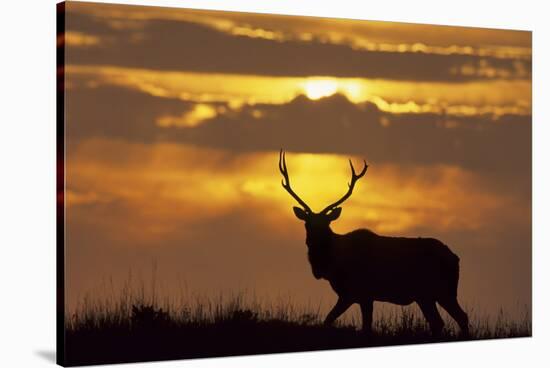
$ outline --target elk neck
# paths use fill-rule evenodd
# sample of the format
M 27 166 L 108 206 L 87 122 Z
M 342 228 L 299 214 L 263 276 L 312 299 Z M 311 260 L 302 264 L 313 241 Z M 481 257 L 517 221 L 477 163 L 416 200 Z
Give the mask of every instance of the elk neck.
M 306 243 L 309 249 L 326 249 L 330 247 L 332 241 L 335 234 L 329 226 L 324 226 L 320 227 L 314 226 L 306 226 Z
M 306 244 L 308 248 L 308 259 L 311 265 L 313 274 L 317 279 L 322 278 L 326 278 L 329 272 L 331 256 L 333 241 L 336 235 L 330 228 L 329 226 L 315 227 L 306 226 Z

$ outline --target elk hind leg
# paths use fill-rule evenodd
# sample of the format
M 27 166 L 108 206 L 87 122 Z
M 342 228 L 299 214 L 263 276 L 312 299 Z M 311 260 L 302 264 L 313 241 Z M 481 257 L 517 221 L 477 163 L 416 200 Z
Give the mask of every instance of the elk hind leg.
M 360 303 L 361 312 L 362 316 L 362 333 L 367 336 L 371 334 L 372 330 L 373 310 L 373 302 L 374 301 L 370 300 L 368 301 L 364 301 Z
M 461 307 L 457 301 L 456 297 L 450 297 L 448 298 L 444 298 L 437 301 L 449 314 L 458 324 L 461 330 L 462 337 L 469 337 L 469 321 L 468 316 Z
M 433 337 L 440 337 L 444 324 L 444 323 L 437 309 L 435 301 L 417 301 L 418 304 L 422 312 L 429 324 Z

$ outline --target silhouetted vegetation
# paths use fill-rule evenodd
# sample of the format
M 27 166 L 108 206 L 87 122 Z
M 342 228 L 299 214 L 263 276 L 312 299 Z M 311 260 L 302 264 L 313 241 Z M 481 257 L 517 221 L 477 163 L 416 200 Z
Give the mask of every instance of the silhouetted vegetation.
M 93 300 L 86 298 L 72 315 L 66 317 L 66 365 L 76 365 L 225 356 L 318 350 L 437 342 L 460 341 L 459 333 L 451 321 L 446 321 L 446 328 L 440 338 L 433 338 L 423 317 L 412 308 L 402 308 L 374 319 L 372 335 L 364 335 L 357 328 L 354 320 L 345 320 L 327 328 L 322 323 L 324 316 L 318 309 L 298 310 L 289 302 L 268 305 L 246 299 L 244 294 L 238 294 L 228 298 L 196 298 L 188 302 L 164 300 L 160 302 L 154 298 L 145 298 L 142 294 L 137 297 L 127 290 L 115 299 Z M 491 323 L 488 318 L 477 319 L 472 312 L 470 340 L 531 336 L 531 321 L 528 312 L 522 321 L 510 321 L 503 312 Z

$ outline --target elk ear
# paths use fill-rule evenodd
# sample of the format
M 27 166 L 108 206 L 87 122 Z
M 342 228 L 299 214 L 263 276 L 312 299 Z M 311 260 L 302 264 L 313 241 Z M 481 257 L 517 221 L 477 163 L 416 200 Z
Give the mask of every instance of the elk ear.
M 328 218 L 331 222 L 339 218 L 339 217 L 341 213 L 342 209 L 341 207 L 337 207 L 337 208 L 332 209 L 328 215 L 327 214 Z
M 301 220 L 305 221 L 307 217 L 307 216 L 306 212 L 302 209 L 298 207 L 293 207 L 293 210 L 296 217 Z

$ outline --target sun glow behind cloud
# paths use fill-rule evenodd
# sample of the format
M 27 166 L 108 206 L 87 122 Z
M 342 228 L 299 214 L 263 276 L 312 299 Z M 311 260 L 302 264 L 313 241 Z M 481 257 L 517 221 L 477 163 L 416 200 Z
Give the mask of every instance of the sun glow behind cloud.
M 339 90 L 337 81 L 331 78 L 317 78 L 315 79 L 310 79 L 305 82 L 303 88 L 307 97 L 313 100 L 316 100 L 321 98 L 330 96 L 334 94 Z
M 108 226 L 116 226 L 119 236 L 132 236 L 134 228 L 140 235 L 136 241 L 144 241 L 150 237 L 160 244 L 159 231 L 180 231 L 182 226 L 190 225 L 237 210 L 245 203 L 263 213 L 262 217 L 276 230 L 290 221 L 296 221 L 290 209 L 297 203 L 280 187 L 280 174 L 277 168 L 278 153 L 229 155 L 223 151 L 171 144 L 131 144 L 113 140 L 91 140 L 84 143 L 68 159 L 68 207 L 124 203 L 130 211 L 122 216 L 111 214 Z M 342 219 L 335 223 L 335 230 L 346 231 L 358 227 L 367 227 L 382 233 L 404 234 L 419 226 L 439 231 L 480 228 L 494 214 L 510 205 L 510 200 L 479 186 L 480 180 L 476 175 L 460 168 L 449 166 L 425 167 L 403 170 L 394 165 L 380 165 L 372 164 L 366 176 L 361 181 L 351 199 L 346 202 Z M 289 153 L 287 159 L 294 190 L 315 210 L 320 210 L 340 197 L 346 189 L 350 174 L 346 156 Z M 117 157 L 112 157 L 111 152 L 117 152 Z M 148 213 L 145 218 L 138 213 Z M 354 158 L 357 165 L 361 158 Z
M 205 104 L 215 102 L 227 103 L 230 108 L 238 108 L 245 104 L 285 104 L 300 95 L 304 95 L 313 100 L 339 93 L 354 103 L 372 102 L 382 111 L 396 114 L 407 113 L 431 113 L 461 116 L 472 116 L 486 114 L 497 117 L 506 114 L 531 115 L 531 85 L 530 81 L 514 80 L 510 81 L 502 80 L 462 83 L 458 84 L 437 82 L 410 82 L 357 78 L 307 77 L 276 77 L 224 74 L 212 74 L 153 70 L 100 66 L 82 66 L 70 65 L 66 68 L 69 85 L 78 84 L 93 88 L 103 85 L 112 85 L 133 89 L 158 97 L 176 98 Z M 159 126 L 190 125 L 182 122 L 185 118 L 172 117 L 170 121 L 164 120 Z M 213 111 L 206 112 L 203 104 L 195 118 L 190 118 L 194 125 L 199 122 L 201 117 L 213 116 Z

